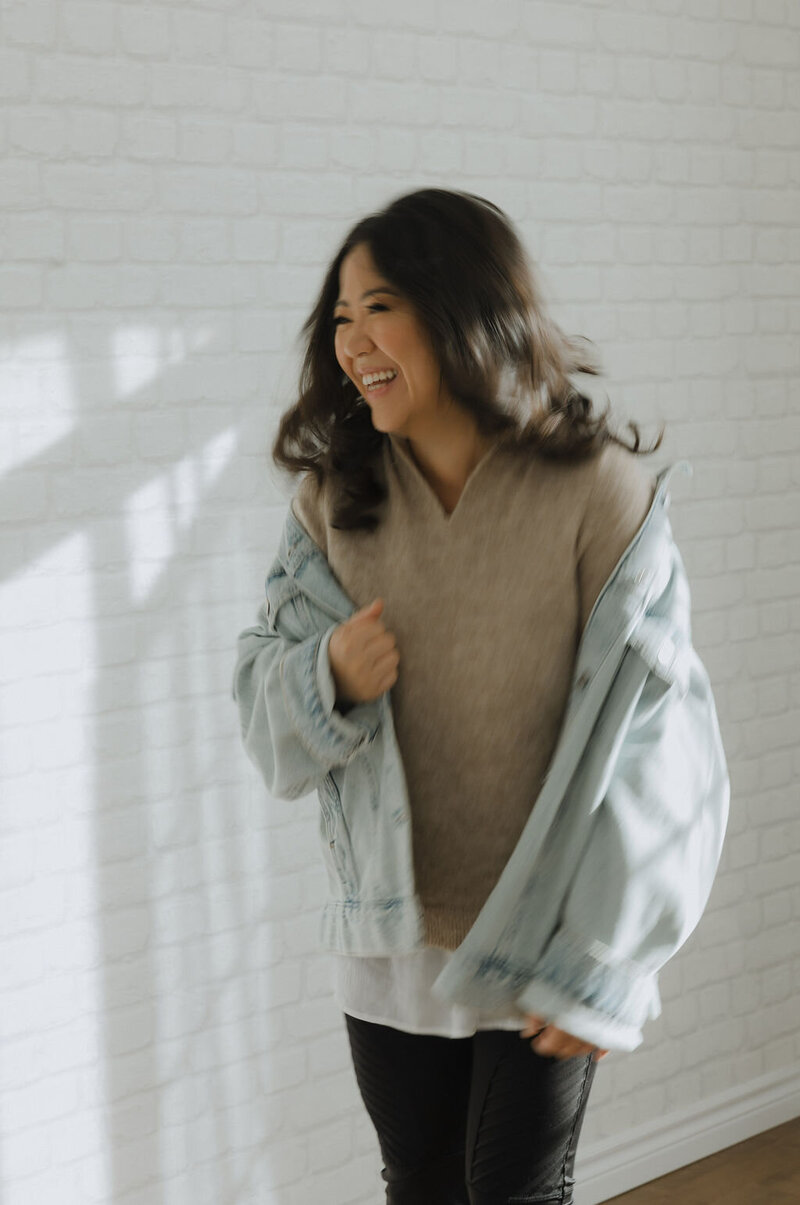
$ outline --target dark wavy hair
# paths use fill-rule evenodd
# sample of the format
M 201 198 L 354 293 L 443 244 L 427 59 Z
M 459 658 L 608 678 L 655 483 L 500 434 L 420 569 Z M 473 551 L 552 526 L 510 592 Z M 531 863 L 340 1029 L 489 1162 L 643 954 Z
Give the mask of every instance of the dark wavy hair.
M 495 204 L 472 193 L 427 187 L 396 198 L 382 210 L 360 220 L 346 236 L 327 271 L 318 298 L 299 335 L 304 350 L 297 402 L 282 415 L 272 449 L 273 462 L 292 473 L 312 471 L 320 485 L 328 478 L 338 485 L 331 521 L 334 528 L 374 530 L 380 521 L 375 511 L 387 494 L 376 465 L 386 435 L 373 426 L 369 406 L 337 363 L 334 348 L 334 310 L 342 261 L 356 245 L 367 244 L 379 273 L 410 302 L 431 339 L 444 383 L 457 403 L 472 415 L 481 436 L 508 434 L 513 443 L 549 457 L 576 459 L 594 455 L 610 440 L 644 456 L 657 450 L 663 438 L 663 427 L 654 446 L 640 450 L 640 430 L 632 421 L 633 446 L 613 433 L 608 424 L 609 409 L 595 416 L 591 400 L 569 380 L 570 373 L 602 374 L 585 337 L 569 337 L 547 316 L 531 263 L 509 219 Z

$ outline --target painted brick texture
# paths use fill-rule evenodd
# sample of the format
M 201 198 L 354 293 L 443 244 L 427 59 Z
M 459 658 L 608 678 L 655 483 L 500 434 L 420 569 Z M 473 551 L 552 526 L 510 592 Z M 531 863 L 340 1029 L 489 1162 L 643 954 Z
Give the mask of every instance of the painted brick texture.
M 482 193 L 506 210 L 523 234 L 558 322 L 599 345 L 615 412 L 668 432 L 657 462 L 687 457 L 695 472 L 673 488 L 673 520 L 692 584 L 695 641 L 714 683 L 732 778 L 732 822 L 705 921 L 662 975 L 663 1011 L 638 1052 L 601 1063 L 583 1134 L 587 1147 L 618 1146 L 630 1130 L 800 1068 L 800 753 L 800 210 L 800 8 L 789 0 L 565 0 L 405 0 L 175 0 L 159 3 L 6 0 L 0 19 L 0 721 L 0 1100 L 0 1193 L 4 1205 L 372 1205 L 382 1193 L 378 1146 L 359 1097 L 316 928 L 324 889 L 314 797 L 290 805 L 270 800 L 242 753 L 230 686 L 235 636 L 254 616 L 293 486 L 270 466 L 267 447 L 297 378 L 296 336 L 339 238 L 355 219 L 401 192 L 433 183 Z

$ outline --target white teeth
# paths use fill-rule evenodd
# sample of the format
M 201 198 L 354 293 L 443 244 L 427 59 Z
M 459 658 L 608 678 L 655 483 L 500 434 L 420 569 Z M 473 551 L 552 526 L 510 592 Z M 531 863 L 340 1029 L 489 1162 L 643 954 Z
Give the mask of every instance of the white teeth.
M 365 386 L 368 386 L 379 381 L 385 381 L 392 380 L 398 373 L 394 370 L 387 371 L 389 372 L 383 371 L 377 373 L 367 374 L 362 377 L 362 381 Z

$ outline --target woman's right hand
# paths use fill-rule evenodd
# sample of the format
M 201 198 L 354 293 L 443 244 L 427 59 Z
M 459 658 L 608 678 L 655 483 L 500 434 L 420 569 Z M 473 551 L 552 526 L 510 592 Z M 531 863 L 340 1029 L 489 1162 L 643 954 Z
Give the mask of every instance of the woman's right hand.
M 377 699 L 397 681 L 398 652 L 393 634 L 387 631 L 380 617 L 384 607 L 383 599 L 377 598 L 334 629 L 329 642 L 329 661 L 336 688 L 337 704 L 348 706 Z

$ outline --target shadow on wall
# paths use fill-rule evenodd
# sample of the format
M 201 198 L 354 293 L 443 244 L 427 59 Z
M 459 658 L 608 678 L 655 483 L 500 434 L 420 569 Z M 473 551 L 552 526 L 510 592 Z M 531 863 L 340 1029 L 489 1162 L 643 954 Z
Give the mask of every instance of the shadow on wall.
M 35 855 L 8 862 L 14 894 L 12 932 L 27 948 L 12 974 L 2 1037 L 9 1053 L 8 1118 L 15 1117 L 14 1096 L 25 1091 L 27 1125 L 44 1118 L 49 1138 L 27 1162 L 13 1159 L 20 1175 L 49 1177 L 55 1199 L 70 1177 L 60 1164 L 78 1166 L 87 1201 L 242 1202 L 303 1175 L 302 1123 L 284 1090 L 305 1083 L 309 1053 L 291 1031 L 304 983 L 304 959 L 316 947 L 317 904 L 313 841 L 306 831 L 269 829 L 269 802 L 245 763 L 230 691 L 236 633 L 253 619 L 265 568 L 280 534 L 265 521 L 266 438 L 249 458 L 239 452 L 236 419 L 224 390 L 229 358 L 181 346 L 181 333 L 148 326 L 125 331 L 110 320 L 93 328 L 102 341 L 83 347 L 55 329 L 11 351 L 18 385 L 29 364 L 46 401 L 19 423 L 20 440 L 0 482 L 0 514 L 15 517 L 0 548 L 0 635 L 4 643 L 3 757 L 10 852 L 35 844 Z M 312 808 L 299 805 L 304 830 L 311 826 Z M 24 388 L 8 394 L 27 404 Z

